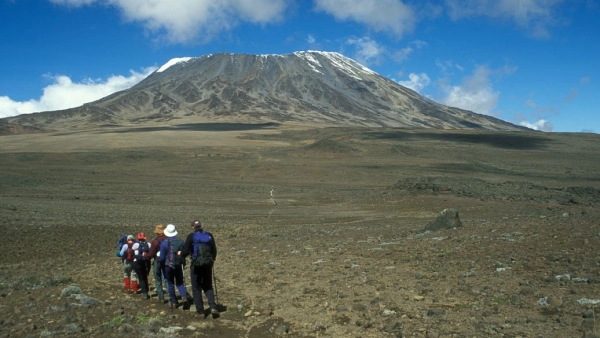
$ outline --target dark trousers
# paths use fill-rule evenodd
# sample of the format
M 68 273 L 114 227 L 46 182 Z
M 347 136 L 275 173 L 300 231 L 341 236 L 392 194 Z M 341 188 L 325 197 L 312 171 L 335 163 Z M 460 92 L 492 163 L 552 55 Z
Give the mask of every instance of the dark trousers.
M 130 263 L 132 267 L 132 268 L 136 273 L 138 277 L 138 281 L 140 289 L 141 289 L 142 293 L 148 293 L 148 272 L 146 267 L 146 263 L 143 261 L 135 261 Z
M 169 299 L 171 303 L 178 304 L 175 290 L 176 287 L 181 297 L 187 297 L 187 291 L 184 282 L 183 270 L 182 265 L 177 265 L 172 268 L 168 266 L 165 266 L 164 270 L 167 281 L 168 287 Z
M 211 309 L 216 309 L 217 305 L 215 301 L 215 297 L 212 282 L 212 265 L 202 266 L 194 266 L 192 263 L 190 270 L 194 303 L 197 313 L 202 313 L 204 308 L 202 296 L 202 291 L 204 291 L 209 305 Z

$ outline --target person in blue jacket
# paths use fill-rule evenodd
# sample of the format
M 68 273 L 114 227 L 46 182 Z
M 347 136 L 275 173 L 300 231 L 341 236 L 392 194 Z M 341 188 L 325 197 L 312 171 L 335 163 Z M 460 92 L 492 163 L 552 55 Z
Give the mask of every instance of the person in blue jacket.
M 210 309 L 210 313 L 215 319 L 220 316 L 215 299 L 215 293 L 213 289 L 213 265 L 217 255 L 217 247 L 213 235 L 203 229 L 201 222 L 195 219 L 192 223 L 192 232 L 187 237 L 182 252 L 183 257 L 191 256 L 190 268 L 190 272 L 194 305 L 196 309 L 195 318 L 205 318 L 204 307 L 202 296 L 203 291 L 205 295 Z
M 184 258 L 180 255 L 184 244 L 183 240 L 177 237 L 178 232 L 176 230 L 174 224 L 168 224 L 164 231 L 166 239 L 162 241 L 160 245 L 159 256 L 161 266 L 165 274 L 167 281 L 167 288 L 169 296 L 169 306 L 172 310 L 177 308 L 180 304 L 178 303 L 175 291 L 176 287 L 183 302 L 184 309 L 189 306 L 187 299 L 188 295 L 186 290 L 183 272 Z

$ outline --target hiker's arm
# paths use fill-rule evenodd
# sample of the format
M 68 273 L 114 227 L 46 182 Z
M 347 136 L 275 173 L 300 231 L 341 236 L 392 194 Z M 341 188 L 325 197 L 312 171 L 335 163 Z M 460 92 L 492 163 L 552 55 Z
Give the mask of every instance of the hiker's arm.
M 192 249 L 193 233 L 189 235 L 188 235 L 184 244 L 181 252 L 181 256 L 184 258 L 191 254 Z
M 127 244 L 124 244 L 121 248 L 120 252 L 120 256 L 123 257 L 124 257 L 125 253 L 127 249 Z

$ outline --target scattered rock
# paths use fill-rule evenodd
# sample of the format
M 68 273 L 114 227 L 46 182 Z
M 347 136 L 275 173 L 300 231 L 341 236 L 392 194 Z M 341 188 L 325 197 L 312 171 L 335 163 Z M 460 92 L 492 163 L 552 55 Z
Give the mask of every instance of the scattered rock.
M 552 295 L 548 297 L 547 298 L 547 302 L 548 306 L 553 307 L 560 307 L 563 303 L 562 296 Z
M 73 295 L 77 295 L 82 293 L 80 287 L 73 285 L 71 285 L 66 288 L 62 290 L 61 295 L 63 297 L 68 297 Z
M 119 328 L 119 332 L 122 334 L 131 334 L 131 333 L 135 332 L 135 328 L 133 325 L 129 324 L 125 323 L 127 324 L 122 324 Z
M 581 326 L 582 330 L 587 331 L 593 331 L 595 322 L 594 318 L 584 318 L 581 324 Z
M 457 210 L 452 208 L 447 208 L 442 211 L 435 220 L 427 225 L 423 230 L 423 232 L 430 231 L 434 232 L 435 231 L 451 229 L 455 228 L 462 227 L 462 223 L 460 219 L 459 214 Z
M 79 299 L 81 305 L 86 306 L 95 306 L 101 303 L 96 299 L 88 296 L 81 296 Z
M 279 324 L 281 325 L 276 326 L 274 330 L 273 331 L 275 334 L 280 335 L 288 334 L 290 329 L 288 325 L 284 323 Z
M 438 316 L 442 316 L 446 314 L 446 312 L 444 309 L 436 308 L 430 308 L 427 313 L 427 316 L 432 317 Z
M 183 328 L 178 326 L 173 326 L 171 327 L 163 327 L 159 329 L 160 333 L 175 335 L 180 331 L 184 329 Z

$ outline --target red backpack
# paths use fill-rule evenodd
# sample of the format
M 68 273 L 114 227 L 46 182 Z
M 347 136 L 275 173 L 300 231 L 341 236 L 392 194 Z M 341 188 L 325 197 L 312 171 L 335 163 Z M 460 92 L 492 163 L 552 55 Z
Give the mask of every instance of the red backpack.
M 135 250 L 132 248 L 134 243 L 132 242 L 128 242 L 127 244 L 127 248 L 123 257 L 124 257 L 124 259 L 130 262 L 133 262 L 135 258 Z

